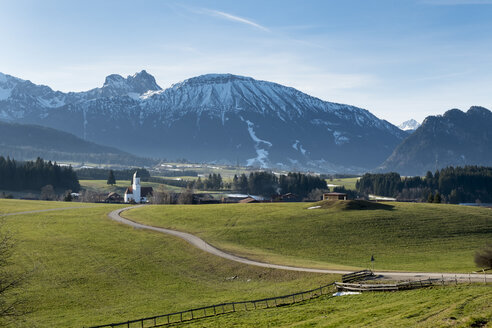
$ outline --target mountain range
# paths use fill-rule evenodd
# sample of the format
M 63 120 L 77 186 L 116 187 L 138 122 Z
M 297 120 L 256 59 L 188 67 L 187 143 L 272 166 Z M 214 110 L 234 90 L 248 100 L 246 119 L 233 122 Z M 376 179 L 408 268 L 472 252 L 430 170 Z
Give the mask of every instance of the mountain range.
M 329 102 L 310 96 L 295 89 L 278 84 L 230 74 L 208 74 L 188 79 L 163 90 L 145 70 L 125 78 L 115 74 L 107 76 L 102 87 L 82 92 L 62 92 L 5 74 L 0 74 L 0 120 L 28 124 L 38 124 L 71 133 L 81 138 L 143 156 L 173 159 L 186 158 L 192 161 L 249 165 L 253 167 L 313 170 L 324 172 L 364 172 L 377 166 L 385 160 L 408 134 L 384 120 L 378 118 L 366 110 L 353 106 Z
M 458 109 L 449 110 L 443 116 L 430 116 L 426 118 L 420 127 L 397 147 L 392 154 L 378 169 L 385 172 L 394 171 L 407 175 L 423 175 L 428 171 L 432 171 L 449 166 L 481 165 L 492 166 L 492 111 L 482 107 L 471 107 L 466 113 Z

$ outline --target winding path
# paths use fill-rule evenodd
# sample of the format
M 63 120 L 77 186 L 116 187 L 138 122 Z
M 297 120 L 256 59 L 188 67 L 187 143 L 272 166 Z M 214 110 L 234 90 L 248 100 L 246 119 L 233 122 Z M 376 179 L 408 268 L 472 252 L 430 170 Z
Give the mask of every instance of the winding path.
M 138 205 L 115 210 L 108 214 L 109 218 L 115 221 L 132 227 L 138 229 L 143 229 L 155 231 L 178 237 L 186 241 L 192 245 L 206 252 L 230 260 L 245 264 L 261 267 L 285 270 L 307 272 L 331 274 L 345 274 L 352 271 L 340 270 L 321 269 L 280 265 L 256 261 L 234 255 L 223 251 L 209 244 L 200 238 L 189 233 L 142 224 L 122 217 L 121 213 L 127 210 L 143 206 L 144 205 Z M 492 282 L 492 274 L 470 274 L 427 272 L 399 272 L 375 271 L 374 273 L 382 279 L 401 280 L 441 279 L 448 280 L 483 282 Z

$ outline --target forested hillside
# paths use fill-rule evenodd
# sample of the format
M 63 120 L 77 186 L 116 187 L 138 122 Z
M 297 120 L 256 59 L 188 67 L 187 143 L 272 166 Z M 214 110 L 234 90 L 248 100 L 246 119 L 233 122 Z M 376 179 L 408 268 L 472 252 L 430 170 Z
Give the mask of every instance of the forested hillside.
M 374 194 L 382 196 L 395 197 L 404 200 L 425 200 L 435 202 L 462 203 L 469 202 L 484 202 L 488 203 L 492 202 L 492 167 L 464 166 L 466 167 L 448 167 L 434 173 L 428 171 L 425 177 L 406 177 L 402 179 L 398 173 L 372 174 L 368 173 L 362 176 L 356 185 L 358 192 L 362 194 Z
M 92 142 L 88 142 L 79 138 L 74 135 L 54 129 L 35 125 L 28 125 L 0 122 L 0 155 L 18 159 L 19 160 L 34 160 L 39 157 L 54 161 L 59 161 L 82 163 L 131 165 L 140 166 L 153 164 L 151 160 L 140 158 L 112 147 L 102 146 Z

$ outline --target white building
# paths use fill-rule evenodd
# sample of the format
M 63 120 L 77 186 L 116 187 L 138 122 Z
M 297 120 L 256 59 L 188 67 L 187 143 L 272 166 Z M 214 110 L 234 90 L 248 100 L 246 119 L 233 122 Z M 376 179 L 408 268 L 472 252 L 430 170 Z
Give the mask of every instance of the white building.
M 140 203 L 146 203 L 148 199 L 146 198 L 152 195 L 153 191 L 153 187 L 141 187 L 140 183 L 140 179 L 137 175 L 137 170 L 133 176 L 133 181 L 132 186 L 126 189 L 124 196 L 124 202 L 127 203 L 131 202 Z

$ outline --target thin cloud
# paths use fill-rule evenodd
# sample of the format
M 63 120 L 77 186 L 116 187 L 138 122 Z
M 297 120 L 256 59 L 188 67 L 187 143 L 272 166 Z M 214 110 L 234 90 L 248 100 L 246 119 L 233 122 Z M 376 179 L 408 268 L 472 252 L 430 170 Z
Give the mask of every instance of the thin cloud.
M 245 18 L 234 15 L 224 12 L 216 10 L 206 10 L 206 12 L 213 16 L 214 16 L 226 19 L 231 21 L 238 22 L 244 24 L 269 32 L 270 30 L 264 26 L 263 26 Z

